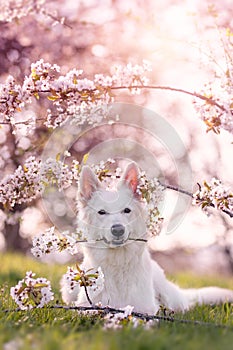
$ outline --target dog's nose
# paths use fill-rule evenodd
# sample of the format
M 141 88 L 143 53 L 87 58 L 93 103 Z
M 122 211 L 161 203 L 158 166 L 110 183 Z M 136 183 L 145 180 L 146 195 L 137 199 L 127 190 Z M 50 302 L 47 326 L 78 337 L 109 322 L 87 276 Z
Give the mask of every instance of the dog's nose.
M 114 224 L 111 228 L 111 232 L 114 236 L 118 238 L 122 236 L 123 235 L 125 231 L 125 227 L 123 225 L 119 224 Z

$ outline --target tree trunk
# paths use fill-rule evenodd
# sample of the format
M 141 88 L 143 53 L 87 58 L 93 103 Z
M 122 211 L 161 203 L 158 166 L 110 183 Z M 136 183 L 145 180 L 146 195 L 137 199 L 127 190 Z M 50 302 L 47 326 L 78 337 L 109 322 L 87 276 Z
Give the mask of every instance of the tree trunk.
M 19 233 L 20 225 L 20 224 L 18 221 L 16 224 L 12 225 L 6 223 L 5 226 L 4 234 L 5 240 L 5 249 L 8 251 L 16 251 L 25 252 L 27 251 L 29 247 L 29 243 L 27 239 L 22 238 Z
M 23 238 L 20 234 L 20 221 L 18 220 L 13 224 L 9 224 L 5 221 L 4 231 L 5 245 L 5 249 L 8 251 L 15 251 L 26 252 L 30 246 L 30 245 L 27 239 Z M 23 213 L 23 212 L 26 207 L 24 204 L 19 205 L 17 203 L 11 212 L 13 214 L 17 212 L 19 212 Z M 3 208 L 0 209 L 4 210 Z

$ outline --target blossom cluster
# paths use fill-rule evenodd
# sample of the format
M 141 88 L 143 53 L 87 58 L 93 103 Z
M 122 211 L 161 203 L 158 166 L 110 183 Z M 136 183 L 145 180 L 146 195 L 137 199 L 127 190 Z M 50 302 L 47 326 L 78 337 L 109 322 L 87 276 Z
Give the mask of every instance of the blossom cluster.
M 16 204 L 20 204 L 26 202 L 30 202 L 39 196 L 48 185 L 57 185 L 59 189 L 67 188 L 72 182 L 74 174 L 70 170 L 66 164 L 59 160 L 48 158 L 45 162 L 37 161 L 34 156 L 30 156 L 25 162 L 23 166 L 18 166 L 14 173 L 6 175 L 0 182 L 0 200 L 7 209 L 13 208 Z
M 81 287 L 85 287 L 85 291 L 87 294 L 87 298 L 90 298 L 90 300 L 100 293 L 103 290 L 104 286 L 104 275 L 102 270 L 100 266 L 96 269 L 90 269 L 86 271 L 82 269 L 77 265 L 75 266 L 77 267 L 68 267 L 66 273 L 63 277 L 66 284 L 66 288 L 68 292 L 68 293 L 72 293 L 73 291 L 78 289 Z
M 221 129 L 223 129 L 233 134 L 233 106 L 231 101 L 233 100 L 232 89 L 231 92 L 220 80 L 214 84 L 210 84 L 209 88 L 204 91 L 202 91 L 202 95 L 206 97 L 206 100 L 201 99 L 199 98 L 194 101 L 194 106 L 199 116 L 203 120 L 207 127 L 207 132 L 212 131 L 217 134 L 219 134 Z M 231 90 L 233 86 L 232 83 L 227 86 L 231 85 Z
M 16 302 L 20 309 L 24 310 L 31 309 L 35 307 L 41 308 L 55 298 L 51 288 L 50 280 L 49 282 L 46 278 L 34 278 L 35 274 L 31 271 L 25 273 L 26 274 L 25 278 L 19 281 L 17 285 L 13 287 L 11 287 L 10 294 L 14 301 Z
M 124 86 L 129 88 L 132 93 L 140 93 L 140 87 L 148 84 L 149 80 L 145 75 L 145 73 L 150 71 L 152 70 L 151 66 L 149 62 L 145 60 L 143 60 L 143 64 L 141 65 L 133 65 L 129 62 L 126 66 L 118 65 L 117 65 L 113 67 L 113 71 L 114 73 L 112 77 L 112 82 L 115 84 L 112 86 Z
M 199 185 L 199 189 L 193 195 L 193 204 L 196 205 L 200 205 L 202 209 L 206 210 L 208 207 L 212 206 L 220 210 L 228 210 L 233 213 L 233 192 L 228 188 L 224 186 L 223 185 L 220 180 L 214 178 L 209 182 L 204 181 L 202 186 Z
M 5 84 L 0 84 L 0 115 L 1 115 L 7 120 L 14 122 L 14 120 L 13 116 L 15 112 L 19 112 L 20 111 L 22 107 L 24 107 L 26 103 L 30 103 L 31 101 L 30 96 L 31 98 L 31 96 L 30 92 L 27 92 L 21 85 L 17 84 L 16 85 L 15 79 L 11 76 L 9 76 L 6 81 Z
M 77 253 L 77 249 L 76 245 L 77 241 L 78 233 L 74 234 L 70 234 L 69 232 L 64 232 L 61 234 L 56 233 L 55 231 L 55 227 L 52 227 L 47 229 L 46 228 L 45 232 L 40 233 L 37 235 L 33 237 L 32 244 L 31 252 L 35 257 L 40 258 L 45 255 L 51 253 L 56 252 L 60 252 L 64 250 L 66 250 L 72 254 L 76 254 Z
M 138 326 L 139 322 L 140 321 L 136 318 L 132 316 L 133 308 L 135 307 L 128 305 L 124 308 L 120 310 L 124 311 L 125 312 L 112 313 L 108 313 L 104 318 L 104 329 L 117 329 L 122 328 L 123 325 L 128 323 L 130 322 L 132 323 L 134 328 L 135 328 Z
M 13 20 L 22 18 L 27 16 L 34 12 L 39 13 L 42 9 L 45 2 L 45 0 L 17 0 L 13 1 L 3 0 L 1 6 L 1 15 L 0 20 L 3 21 L 12 22 Z
M 138 193 L 146 205 L 148 213 L 147 218 L 147 222 L 146 222 L 148 230 L 150 234 L 155 235 L 159 234 L 163 220 L 164 219 L 160 217 L 160 213 L 158 208 L 164 197 L 164 192 L 165 188 L 161 185 L 157 178 L 149 179 L 146 176 L 145 172 L 141 171 L 139 176 L 139 184 L 137 190 Z
M 128 63 L 127 65 L 117 65 L 113 67 L 111 75 L 97 74 L 91 79 L 85 78 L 83 70 L 75 68 L 69 71 L 64 75 L 60 74 L 60 67 L 55 64 L 46 63 L 42 58 L 38 61 L 31 64 L 31 74 L 25 77 L 22 85 L 18 84 L 11 75 L 9 76 L 5 83 L 0 85 L 0 115 L 3 121 L 10 122 L 15 129 L 20 122 L 15 119 L 16 114 L 20 112 L 27 104 L 32 103 L 33 99 L 38 99 L 45 95 L 51 102 L 51 108 L 47 108 L 47 114 L 44 120 L 44 124 L 50 128 L 55 128 L 64 124 L 68 119 L 77 125 L 81 125 L 85 123 L 92 125 L 98 125 L 109 113 L 108 104 L 114 101 L 113 91 L 117 89 L 127 88 L 132 93 L 140 93 L 142 87 L 148 85 L 148 79 L 146 75 L 151 69 L 149 63 L 145 61 L 141 65 Z M 233 129 L 232 82 L 233 60 L 228 61 L 226 74 L 216 74 L 215 81 L 207 84 L 204 90 L 199 94 L 192 94 L 196 97 L 194 104 L 196 110 L 207 126 L 207 131 L 213 131 L 218 134 L 222 128 L 232 133 Z M 35 128 L 35 120 L 29 120 L 24 123 L 30 124 L 31 128 Z
M 83 77 L 83 71 L 78 69 L 73 69 L 69 71 L 64 75 L 60 75 L 60 66 L 47 63 L 42 59 L 31 65 L 31 74 L 25 77 L 22 85 L 16 83 L 13 77 L 10 76 L 5 83 L 0 85 L 0 116 L 15 126 L 16 124 L 14 116 L 15 112 L 20 112 L 25 105 L 32 102 L 33 97 L 37 99 L 45 95 L 52 102 L 52 108 L 47 110 L 47 116 L 44 122 L 47 127 L 55 128 L 61 125 L 70 118 L 79 126 L 86 122 L 93 125 L 98 124 L 108 113 L 107 104 L 114 101 L 112 89 L 122 87 L 139 86 L 131 92 L 140 92 L 140 87 L 148 83 L 145 75 L 150 69 L 149 64 L 144 62 L 142 66 L 129 64 L 125 66 L 118 65 L 111 76 L 100 74 L 96 74 L 93 80 Z
M 72 166 L 73 171 L 69 168 L 67 164 L 58 159 L 49 158 L 45 160 L 46 161 L 40 163 L 39 179 L 40 183 L 44 186 L 43 189 L 47 186 L 52 185 L 56 185 L 60 191 L 61 190 L 69 187 L 72 183 L 75 170 Z
M 121 172 L 122 174 L 122 170 L 120 167 L 116 167 L 116 162 L 113 158 L 108 158 L 107 161 L 101 161 L 97 164 L 91 164 L 90 166 L 93 171 L 96 175 L 100 182 L 104 182 L 107 189 L 108 188 L 109 189 L 114 188 L 115 184 L 115 180 L 120 177 Z
M 221 129 L 223 129 L 233 134 L 233 70 L 232 43 L 232 37 L 233 33 L 228 28 L 222 34 L 220 30 L 221 39 L 220 48 L 224 53 L 225 61 L 224 65 L 218 65 L 215 70 L 213 76 L 214 76 L 214 80 L 205 84 L 205 89 L 201 90 L 201 95 L 197 94 L 198 98 L 194 100 L 194 106 L 199 116 L 205 123 L 207 127 L 207 132 L 212 131 L 219 134 Z
M 145 329 L 148 329 L 157 324 L 158 320 L 151 320 L 141 319 L 132 315 L 134 307 L 130 305 L 125 306 L 127 307 L 120 309 L 125 312 L 118 312 L 114 313 L 110 312 L 104 317 L 104 329 L 119 329 L 123 327 L 125 325 L 130 325 L 134 328 L 141 326 Z
M 56 13 L 51 14 L 45 7 L 45 0 L 10 0 L 12 1 L 6 0 L 1 0 L 1 6 L 0 21 L 11 22 L 15 20 L 19 20 L 30 15 L 34 15 L 34 18 L 37 19 L 41 15 L 46 17 L 52 19 L 52 23 L 53 25 L 59 23 L 63 24 L 64 22 L 64 18 L 59 18 Z
M 24 166 L 19 165 L 13 174 L 6 175 L 0 182 L 0 202 L 2 202 L 5 207 L 9 209 L 14 207 L 16 203 L 19 204 L 32 201 L 41 190 L 41 186 L 39 182 L 39 163 L 35 159 L 35 157 L 29 157 L 25 162 Z

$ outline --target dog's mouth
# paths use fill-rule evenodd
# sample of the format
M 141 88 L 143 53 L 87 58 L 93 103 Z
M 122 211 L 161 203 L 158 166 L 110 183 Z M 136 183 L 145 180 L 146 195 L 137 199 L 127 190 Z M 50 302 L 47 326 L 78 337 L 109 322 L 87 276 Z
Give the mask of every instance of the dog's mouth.
M 103 241 L 107 246 L 116 248 L 117 247 L 123 246 L 131 242 L 141 242 L 146 243 L 148 240 L 146 238 L 142 238 L 145 236 L 143 236 L 140 238 L 135 238 L 130 236 L 130 234 L 125 238 L 119 238 L 117 239 L 115 238 L 111 240 L 109 240 L 105 237 L 103 237 L 97 241 Z
M 107 240 L 107 238 L 105 237 L 103 237 L 103 240 L 107 245 L 116 247 L 124 245 L 128 240 L 129 237 L 125 238 L 126 239 L 120 238 L 111 240 Z

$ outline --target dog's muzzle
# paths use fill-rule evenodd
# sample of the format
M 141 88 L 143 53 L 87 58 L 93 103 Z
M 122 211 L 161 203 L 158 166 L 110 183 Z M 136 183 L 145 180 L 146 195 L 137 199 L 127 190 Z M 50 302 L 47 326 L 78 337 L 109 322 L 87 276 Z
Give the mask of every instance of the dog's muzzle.
M 125 232 L 125 227 L 123 225 L 119 224 L 114 224 L 111 228 L 111 232 L 114 237 L 114 238 L 119 239 L 121 239 L 122 235 L 123 236 Z
M 123 244 L 127 241 L 128 237 L 125 240 L 124 234 L 125 236 L 125 228 L 123 225 L 119 224 L 113 224 L 111 228 L 111 232 L 113 239 L 110 241 L 108 241 L 105 237 L 103 238 L 104 242 L 111 246 L 119 246 Z

